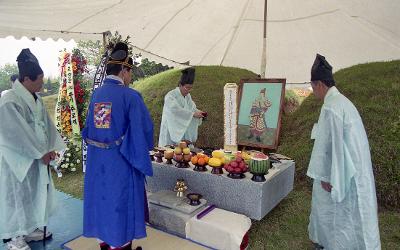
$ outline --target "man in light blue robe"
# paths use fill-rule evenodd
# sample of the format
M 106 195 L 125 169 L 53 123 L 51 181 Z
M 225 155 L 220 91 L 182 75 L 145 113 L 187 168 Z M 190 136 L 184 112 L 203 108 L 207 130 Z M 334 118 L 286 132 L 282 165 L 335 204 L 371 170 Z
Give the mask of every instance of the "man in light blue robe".
M 44 233 L 39 228 L 46 226 L 48 222 L 48 218 L 54 211 L 54 186 L 47 166 L 55 157 L 55 151 L 60 151 L 66 147 L 61 137 L 50 119 L 42 100 L 36 93 L 40 91 L 43 84 L 43 73 L 36 58 L 28 49 L 24 49 L 18 57 L 19 79 L 14 82 L 13 88 L 5 93 L 0 100 L 0 233 L 0 237 L 6 244 L 6 249 L 21 249 L 26 250 L 30 249 L 25 241 L 43 239 Z M 50 237 L 51 233 L 47 233 L 46 237 Z
M 147 211 L 147 205 L 145 189 L 145 177 L 153 174 L 149 154 L 149 150 L 153 149 L 153 122 L 140 94 L 136 91 L 128 87 L 131 80 L 133 61 L 128 55 L 128 46 L 124 43 L 117 43 L 110 57 L 107 67 L 107 75 L 102 86 L 95 90 L 90 103 L 85 127 L 82 132 L 82 136 L 88 144 L 87 165 L 84 183 L 84 212 L 83 235 L 87 237 L 94 237 L 98 239 L 101 249 L 131 249 L 131 241 L 146 237 L 145 219 Z
M 336 89 L 332 73 L 332 68 L 322 55 L 317 55 L 311 73 L 311 85 L 315 96 L 324 101 L 320 114 L 318 122 L 313 129 L 311 138 L 315 140 L 307 174 L 313 181 L 312 204 L 309 227 L 309 237 L 315 243 L 316 249 L 381 249 L 378 223 L 376 194 L 369 147 L 367 136 L 360 116 L 354 105 Z
M 206 114 L 207 113 L 197 109 L 195 104 L 192 99 L 190 93 L 194 79 L 195 72 L 194 68 L 188 68 L 182 71 L 182 76 L 178 87 L 168 92 L 164 99 L 164 103 L 160 128 L 159 143 L 157 144 L 161 147 L 168 145 L 176 145 L 183 140 L 188 140 L 194 144 L 198 137 L 198 128 Z

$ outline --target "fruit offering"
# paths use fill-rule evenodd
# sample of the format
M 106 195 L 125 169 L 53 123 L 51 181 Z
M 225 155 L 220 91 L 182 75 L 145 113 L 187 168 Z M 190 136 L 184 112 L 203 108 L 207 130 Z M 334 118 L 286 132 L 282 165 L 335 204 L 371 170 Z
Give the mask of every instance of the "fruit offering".
M 174 151 L 171 149 L 167 149 L 164 153 L 164 158 L 168 161 L 165 163 L 169 164 L 172 164 L 172 159 L 174 156 Z
M 248 171 L 247 165 L 242 157 L 237 155 L 235 160 L 233 160 L 228 163 L 224 165 L 225 170 L 229 172 L 228 177 L 236 179 L 240 179 L 245 177 L 244 173 Z
M 206 166 L 209 160 L 208 156 L 202 153 L 198 153 L 198 154 L 192 157 L 191 159 L 191 163 L 195 166 L 193 170 L 196 171 L 207 171 L 207 170 Z
M 209 160 L 208 164 L 212 167 L 212 169 L 211 173 L 216 174 L 223 174 L 222 166 L 225 162 L 225 154 L 223 150 L 215 150 L 211 152 L 212 157 Z
M 236 156 L 238 156 L 242 158 L 245 162 L 248 165 L 250 161 L 252 156 L 248 153 L 244 151 L 238 151 L 237 153 L 236 151 Z
M 252 180 L 256 182 L 262 182 L 266 180 L 264 176 L 267 172 L 269 167 L 269 160 L 268 156 L 262 153 L 257 153 L 251 158 L 249 166 L 250 166 L 250 171 L 253 175 Z
M 188 168 L 189 166 L 188 162 L 192 161 L 191 160 L 191 155 L 190 150 L 187 146 L 187 143 L 183 141 L 179 143 L 179 144 L 174 150 L 174 157 L 173 157 L 176 162 L 175 166 L 179 168 Z

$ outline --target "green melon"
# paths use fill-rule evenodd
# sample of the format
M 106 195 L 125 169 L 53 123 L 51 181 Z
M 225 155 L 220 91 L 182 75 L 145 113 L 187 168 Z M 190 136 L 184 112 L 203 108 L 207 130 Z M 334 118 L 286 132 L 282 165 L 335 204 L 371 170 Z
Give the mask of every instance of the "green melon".
M 268 156 L 264 155 L 265 156 L 253 156 L 250 161 L 249 166 L 250 168 L 250 172 L 254 174 L 266 174 L 269 168 L 269 161 Z

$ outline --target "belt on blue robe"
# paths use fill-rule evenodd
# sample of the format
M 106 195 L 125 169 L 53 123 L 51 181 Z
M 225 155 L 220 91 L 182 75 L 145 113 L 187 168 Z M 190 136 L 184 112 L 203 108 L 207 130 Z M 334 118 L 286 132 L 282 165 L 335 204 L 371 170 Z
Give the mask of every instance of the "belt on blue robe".
M 122 144 L 122 143 L 124 136 L 123 136 L 118 139 L 118 140 L 108 143 L 100 142 L 87 138 L 85 140 L 87 144 L 100 148 L 105 149 L 111 149 L 116 147 Z

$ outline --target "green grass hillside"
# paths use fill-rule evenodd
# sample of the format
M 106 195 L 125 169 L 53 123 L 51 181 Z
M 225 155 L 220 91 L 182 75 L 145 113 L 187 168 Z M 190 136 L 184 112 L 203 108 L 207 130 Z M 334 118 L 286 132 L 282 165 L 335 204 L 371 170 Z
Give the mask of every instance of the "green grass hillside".
M 208 112 L 208 118 L 201 126 L 199 130 L 199 137 L 196 143 L 197 147 L 219 147 L 223 146 L 223 126 L 224 122 L 223 113 L 223 88 L 226 83 L 231 82 L 236 82 L 243 78 L 255 78 L 257 75 L 247 70 L 229 67 L 211 66 L 197 66 L 195 80 L 191 94 L 192 98 L 196 104 L 198 109 Z M 179 70 L 170 70 L 164 72 L 140 81 L 136 84 L 134 88 L 141 92 L 145 102 L 152 116 L 155 128 L 154 136 L 156 144 L 158 143 L 159 129 L 161 121 L 162 110 L 164 101 L 164 96 L 171 90 L 177 87 L 181 74 Z

